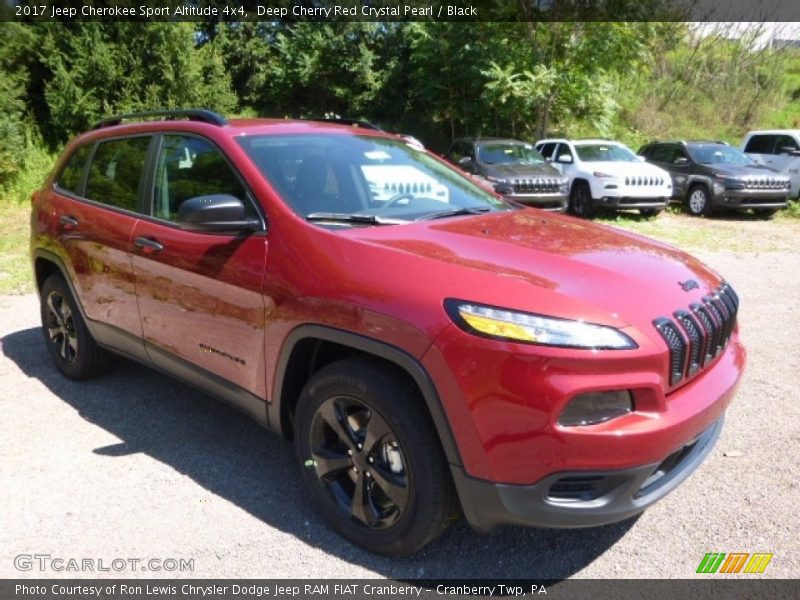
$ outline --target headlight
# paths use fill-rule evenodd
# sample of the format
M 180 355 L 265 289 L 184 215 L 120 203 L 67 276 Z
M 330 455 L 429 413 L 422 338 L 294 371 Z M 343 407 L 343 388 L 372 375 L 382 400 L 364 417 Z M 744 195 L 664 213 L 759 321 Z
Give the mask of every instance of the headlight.
M 460 328 L 470 333 L 496 339 L 551 346 L 593 349 L 631 349 L 637 347 L 636 343 L 626 334 L 616 328 L 583 322 L 514 311 L 451 299 L 446 299 L 444 305 L 449 315 Z
M 559 187 L 559 192 L 563 194 L 567 194 L 569 191 L 569 181 L 568 179 L 564 179 L 560 182 Z
M 594 177 L 601 178 L 617 178 L 618 176 L 613 174 L 609 174 L 604 172 L 598 171 L 594 171 L 596 172 L 593 172 Z
M 488 180 L 495 183 L 508 183 L 508 180 L 504 178 L 490 175 L 487 175 L 486 178 Z
M 718 173 L 713 173 L 713 177 L 721 181 L 735 183 L 745 183 L 745 180 L 740 177 L 727 175 L 723 173 Z

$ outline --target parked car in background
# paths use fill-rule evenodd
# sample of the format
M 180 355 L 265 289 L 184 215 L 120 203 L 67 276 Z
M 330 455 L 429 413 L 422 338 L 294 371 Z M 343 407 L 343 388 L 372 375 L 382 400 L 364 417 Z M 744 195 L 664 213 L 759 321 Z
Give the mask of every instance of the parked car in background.
M 569 179 L 569 211 L 578 216 L 590 218 L 597 208 L 620 210 L 637 210 L 644 216 L 655 216 L 665 208 L 672 194 L 671 178 L 666 171 L 644 162 L 626 146 L 618 142 L 605 140 L 582 140 L 547 139 L 536 142 L 536 149 Z
M 760 216 L 769 217 L 786 205 L 789 192 L 789 177 L 763 165 L 758 164 L 738 150 L 722 142 L 692 141 L 674 141 L 670 142 L 653 142 L 642 147 L 639 153 L 650 162 L 669 171 L 673 180 L 673 197 L 684 203 L 689 213 L 696 216 L 709 215 L 716 210 L 737 210 L 752 209 Z
M 530 143 L 512 139 L 494 138 L 462 138 L 454 141 L 446 156 L 453 164 L 470 174 L 488 181 L 496 192 L 515 202 L 548 210 L 563 212 L 567 209 L 568 181 L 558 170 L 549 165 Z
M 756 162 L 772 168 L 790 177 L 791 183 L 789 198 L 800 199 L 800 129 L 789 130 L 752 131 L 746 135 L 740 147 L 742 151 Z

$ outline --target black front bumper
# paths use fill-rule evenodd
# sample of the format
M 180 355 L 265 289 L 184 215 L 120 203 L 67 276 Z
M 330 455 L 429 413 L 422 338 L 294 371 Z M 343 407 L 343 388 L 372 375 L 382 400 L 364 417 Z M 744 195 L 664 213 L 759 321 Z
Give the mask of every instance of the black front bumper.
M 566 194 L 554 193 L 508 193 L 503 196 L 508 200 L 524 205 L 554 212 L 566 212 L 568 204 L 568 197 Z
M 623 470 L 562 472 L 551 475 L 533 485 L 498 484 L 470 477 L 457 467 L 452 470 L 464 513 L 470 524 L 477 530 L 489 531 L 499 525 L 508 524 L 561 528 L 571 528 L 603 525 L 623 520 L 640 513 L 667 494 L 689 477 L 711 451 L 722 428 L 722 418 L 694 440 L 683 446 L 658 463 L 645 465 Z
M 593 204 L 597 207 L 621 210 L 661 209 L 666 208 L 669 199 L 665 197 L 648 198 L 630 197 L 604 196 L 604 197 L 593 200 Z
M 742 209 L 778 209 L 787 207 L 789 190 L 760 190 L 756 189 L 738 190 L 734 190 L 726 189 L 719 191 L 715 187 L 715 193 L 713 201 L 714 208 L 719 209 L 729 209 L 733 210 Z

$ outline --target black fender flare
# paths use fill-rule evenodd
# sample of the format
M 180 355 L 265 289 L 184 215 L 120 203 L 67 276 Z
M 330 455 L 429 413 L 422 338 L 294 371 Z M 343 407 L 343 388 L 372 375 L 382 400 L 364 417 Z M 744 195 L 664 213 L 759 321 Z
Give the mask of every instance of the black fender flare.
M 693 174 L 688 177 L 686 190 L 687 190 L 686 198 L 688 199 L 689 191 L 691 188 L 697 185 L 701 185 L 705 186 L 708 191 L 710 198 L 713 198 L 714 194 L 712 177 L 701 175 Z
M 313 339 L 331 342 L 357 350 L 366 354 L 376 356 L 394 364 L 411 377 L 418 387 L 430 414 L 446 457 L 450 464 L 461 466 L 462 462 L 453 434 L 437 389 L 427 371 L 419 361 L 406 351 L 382 341 L 355 333 L 327 326 L 315 324 L 304 324 L 292 330 L 285 340 L 277 364 L 272 396 L 273 400 L 268 406 L 268 418 L 269 426 L 285 436 L 287 432 L 283 430 L 281 418 L 283 389 L 287 368 L 296 345 L 303 340 Z
M 72 280 L 64 262 L 58 255 L 50 251 L 38 248 L 32 252 L 33 262 L 33 266 L 34 283 L 38 295 L 40 292 L 38 279 L 36 276 L 36 260 L 42 259 L 53 264 L 56 267 L 67 284 L 84 321 L 89 322 Z

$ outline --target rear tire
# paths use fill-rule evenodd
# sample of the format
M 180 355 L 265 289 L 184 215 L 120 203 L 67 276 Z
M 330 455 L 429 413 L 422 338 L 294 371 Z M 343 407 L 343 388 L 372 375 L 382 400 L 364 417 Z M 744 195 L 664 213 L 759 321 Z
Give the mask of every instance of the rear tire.
M 713 213 L 710 195 L 706 186 L 701 184 L 696 184 L 689 189 L 686 201 L 686 206 L 689 213 L 694 216 L 709 216 Z
M 111 361 L 111 355 L 96 344 L 88 330 L 69 287 L 61 275 L 53 274 L 47 278 L 41 288 L 40 299 L 40 309 L 43 334 L 49 353 L 56 367 L 63 375 L 72 380 L 84 380 L 100 374 L 107 368 Z
M 588 219 L 592 218 L 595 211 L 590 187 L 586 182 L 578 181 L 573 184 L 569 202 L 570 212 L 576 216 Z
M 372 552 L 393 556 L 412 554 L 432 541 L 459 516 L 459 507 L 448 467 L 433 426 L 417 390 L 411 382 L 389 368 L 368 359 L 348 358 L 328 365 L 313 375 L 302 391 L 295 414 L 294 428 L 295 448 L 305 480 L 314 503 L 337 532 L 353 543 Z

